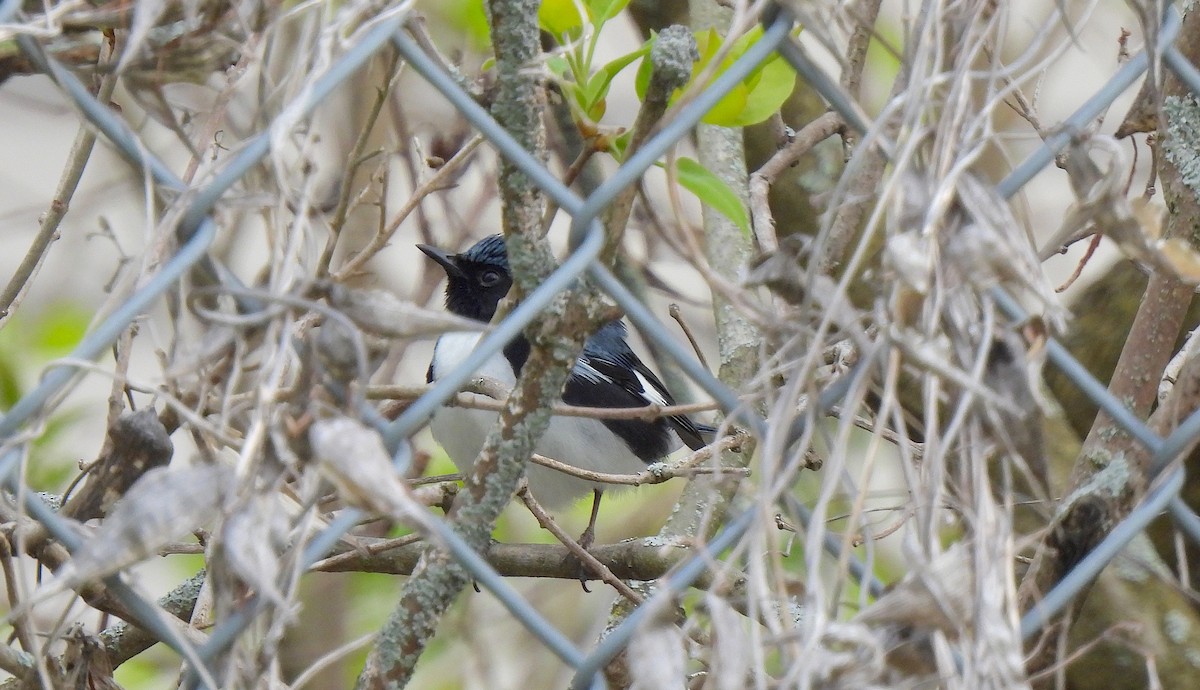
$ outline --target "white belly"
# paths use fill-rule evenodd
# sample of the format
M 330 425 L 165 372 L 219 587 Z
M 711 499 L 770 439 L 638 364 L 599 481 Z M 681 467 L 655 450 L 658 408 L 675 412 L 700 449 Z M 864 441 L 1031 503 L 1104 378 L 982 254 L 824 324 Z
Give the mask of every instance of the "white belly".
M 597 420 L 575 417 L 553 417 L 547 430 L 535 448 L 536 453 L 586 470 L 610 473 L 634 473 L 642 471 L 647 466 L 630 451 L 623 441 Z M 432 433 L 461 472 L 469 474 L 487 435 L 496 424 L 499 413 L 460 407 L 442 407 L 434 415 L 431 422 Z M 561 507 L 591 493 L 593 489 L 615 488 L 614 486 L 585 480 L 530 463 L 526 471 L 531 491 L 538 501 L 551 508 Z M 481 336 L 477 333 L 453 333 L 442 336 L 433 364 L 433 378 L 448 371 L 470 353 Z M 476 374 L 496 379 L 511 388 L 515 383 L 509 364 L 501 353 L 487 362 Z

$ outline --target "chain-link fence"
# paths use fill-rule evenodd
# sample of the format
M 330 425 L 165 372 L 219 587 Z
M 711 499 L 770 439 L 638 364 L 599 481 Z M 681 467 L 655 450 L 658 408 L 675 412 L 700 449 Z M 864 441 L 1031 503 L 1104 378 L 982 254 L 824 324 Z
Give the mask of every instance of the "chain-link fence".
M 469 382 L 475 370 L 528 327 L 558 294 L 585 276 L 615 301 L 634 324 L 735 422 L 762 439 L 769 433 L 767 422 L 668 333 L 669 328 L 598 259 L 605 237 L 600 214 L 625 190 L 690 133 L 713 106 L 777 51 L 870 146 L 886 144 L 835 80 L 809 58 L 793 34 L 794 19 L 785 7 L 774 6 L 764 16 L 763 36 L 670 119 L 593 192 L 582 198 L 535 156 L 521 147 L 403 28 L 409 14 L 395 10 L 376 19 L 312 85 L 303 97 L 282 109 L 283 116 L 247 144 L 201 187 L 189 187 L 145 146 L 123 120 L 29 36 L 16 37 L 23 53 L 63 91 L 106 139 L 152 178 L 153 186 L 179 196 L 176 252 L 124 304 L 92 329 L 68 359 L 87 363 L 104 353 L 149 306 L 171 292 L 190 272 L 201 271 L 224 285 L 229 294 L 250 294 L 210 259 L 208 252 L 216 234 L 212 212 L 225 193 L 268 154 L 278 135 L 306 117 L 340 84 L 382 49 L 392 45 L 408 66 L 442 94 L 503 157 L 527 174 L 571 220 L 570 251 L 559 267 L 487 334 L 466 362 L 438 381 L 391 422 L 359 400 L 361 418 L 377 428 L 400 473 L 412 462 L 409 439 L 424 427 L 431 415 Z M 1052 339 L 1048 344 L 1049 359 L 1154 457 L 1147 495 L 1020 620 L 1020 634 L 1028 639 L 1056 617 L 1137 534 L 1166 509 L 1182 530 L 1200 542 L 1200 519 L 1179 496 L 1185 471 L 1173 461 L 1200 437 L 1200 414 L 1192 414 L 1167 435 L 1158 434 L 1130 412 Z M 761 506 L 751 506 L 730 516 L 718 533 L 657 583 L 654 593 L 591 647 L 580 647 L 543 616 L 454 531 L 436 518 L 427 525 L 481 588 L 490 592 L 553 653 L 576 671 L 573 687 L 605 687 L 599 671 L 629 645 L 636 632 L 707 572 L 713 560 L 739 541 L 761 516 Z M 1132 56 L 1075 114 L 1045 136 L 1043 146 L 1016 167 L 994 190 L 1002 197 L 1012 197 L 1153 65 L 1165 65 L 1200 94 L 1200 74 L 1173 45 L 1181 23 L 1177 12 L 1169 11 L 1149 51 Z M 69 363 L 54 366 L 0 420 L 4 449 L 0 464 L 7 488 L 24 502 L 24 509 L 57 541 L 73 551 L 82 545 L 78 532 L 21 483 L 17 469 L 44 410 L 76 382 L 77 366 Z M 185 686 L 214 685 L 219 675 L 207 666 L 237 640 L 266 602 L 253 597 L 216 623 L 201 646 L 179 632 L 159 606 L 138 595 L 115 573 L 104 583 L 144 628 L 177 651 L 192 669 Z M 806 421 L 838 407 L 874 362 L 866 358 L 823 390 L 809 413 L 789 429 L 784 448 L 808 432 Z M 321 559 L 363 516 L 355 510 L 343 511 L 304 546 L 301 569 Z M 844 551 L 843 540 L 827 536 L 822 540 L 873 597 L 883 592 L 869 568 Z M 1015 322 L 1026 316 L 1002 288 L 994 288 L 989 296 Z M 7 1 L 0 10 L 0 25 L 12 18 L 21 3 Z M 804 507 L 793 504 L 802 521 L 809 517 Z M 255 306 L 248 297 L 244 310 Z

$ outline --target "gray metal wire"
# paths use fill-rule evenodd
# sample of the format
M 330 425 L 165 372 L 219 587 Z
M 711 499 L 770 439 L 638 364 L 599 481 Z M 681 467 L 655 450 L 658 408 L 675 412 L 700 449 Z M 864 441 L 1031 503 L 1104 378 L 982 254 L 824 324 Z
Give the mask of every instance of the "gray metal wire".
M 605 238 L 598 214 L 694 128 L 706 112 L 771 55 L 778 53 L 857 130 L 866 132 L 871 125 L 837 83 L 812 62 L 790 35 L 793 22 L 785 9 L 777 8 L 768 18 L 763 36 L 689 104 L 682 108 L 590 195 L 581 198 L 520 145 L 403 31 L 404 15 L 390 15 L 362 34 L 287 112 L 283 126 L 308 113 L 385 45 L 393 45 L 410 67 L 438 91 L 510 162 L 526 173 L 571 218 L 570 251 L 560 266 L 481 341 L 473 355 L 389 424 L 375 415 L 363 415 L 381 434 L 398 467 L 407 467 L 410 451 L 408 440 L 472 375 L 477 368 L 523 330 L 562 292 L 586 276 L 617 302 L 652 341 L 718 403 L 723 412 L 762 437 L 767 423 L 670 336 L 662 322 L 597 259 Z M 197 265 L 223 280 L 232 280 L 211 264 L 208 249 L 216 235 L 211 213 L 224 194 L 271 151 L 271 128 L 250 139 L 213 178 L 191 190 L 109 107 L 98 102 L 76 77 L 45 54 L 35 40 L 20 36 L 17 43 L 38 68 L 50 76 L 93 125 L 127 158 L 146 171 L 161 188 L 189 197 L 177 231 L 179 249 L 163 268 L 79 343 L 71 358 L 82 361 L 97 358 L 141 314 Z M 1156 516 L 1168 509 L 1182 530 L 1200 543 L 1200 519 L 1179 497 L 1185 474 L 1171 463 L 1200 435 L 1200 413 L 1192 415 L 1164 439 L 1136 418 L 1056 342 L 1049 343 L 1050 360 L 1153 456 L 1152 475 L 1164 474 L 1142 502 L 1020 621 L 1022 635 L 1032 636 L 1071 601 Z M 757 507 L 738 512 L 708 544 L 664 579 L 658 592 L 592 649 L 583 650 L 543 617 L 477 553 L 443 523 L 435 531 L 457 561 L 549 649 L 576 671 L 573 688 L 603 687 L 599 670 L 628 644 L 639 623 L 697 579 L 714 555 L 735 544 L 753 524 Z M 1130 60 L 1034 152 L 995 187 L 1000 196 L 1012 197 L 1145 72 L 1156 56 L 1200 95 L 1200 73 L 1172 44 L 1180 29 L 1179 13 L 1170 8 L 1165 15 L 1153 56 L 1143 51 Z M 50 368 L 42 380 L 0 419 L 0 479 L 15 491 L 20 481 L 15 472 L 22 450 L 20 432 L 76 375 L 75 367 L 62 365 Z M 158 626 L 155 606 L 114 578 L 108 584 L 127 606 L 186 657 L 207 664 L 229 647 L 253 620 L 260 606 L 254 601 L 216 626 L 204 647 L 197 650 L 168 626 Z M 304 563 L 318 561 L 362 516 L 349 509 L 305 545 Z M 29 513 L 71 549 L 72 529 L 27 490 Z M 824 392 L 816 407 L 824 410 L 839 403 L 854 374 Z M 875 594 L 881 588 L 864 565 L 851 556 L 850 569 Z M 998 288 L 992 297 L 1012 319 L 1024 316 L 1014 300 Z M 19 8 L 20 2 L 0 2 L 0 22 Z M 836 554 L 842 546 L 837 539 L 827 539 L 827 548 Z M 808 520 L 804 506 L 795 506 L 802 522 Z M 199 682 L 195 673 L 184 684 L 190 687 Z
M 1045 139 L 1042 146 L 1021 163 L 996 186 L 997 193 L 1006 198 L 1013 196 L 1040 171 L 1053 161 L 1055 156 L 1069 144 L 1071 137 L 1082 131 L 1100 115 L 1148 69 L 1151 57 L 1143 50 L 1130 59 L 1111 79 Z M 1178 34 L 1181 24 L 1181 20 L 1177 10 L 1173 6 L 1167 10 L 1156 47 L 1160 52 L 1170 46 Z
M 1022 617 L 1020 628 L 1022 635 L 1027 638 L 1033 635 L 1060 612 L 1139 534 L 1164 510 L 1184 485 L 1185 474 L 1181 468 L 1176 468 L 1164 482 L 1152 490 L 1129 515 L 1115 526 L 1111 532 L 1068 573 L 1028 612 Z

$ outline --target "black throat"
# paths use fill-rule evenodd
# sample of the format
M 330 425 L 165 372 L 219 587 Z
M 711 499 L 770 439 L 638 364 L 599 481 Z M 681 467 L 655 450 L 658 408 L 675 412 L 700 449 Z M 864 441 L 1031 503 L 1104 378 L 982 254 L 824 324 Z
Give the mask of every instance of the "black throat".
M 519 376 L 525 363 L 530 355 L 531 350 L 531 346 L 528 340 L 522 334 L 504 346 L 503 353 L 512 368 L 515 375 Z

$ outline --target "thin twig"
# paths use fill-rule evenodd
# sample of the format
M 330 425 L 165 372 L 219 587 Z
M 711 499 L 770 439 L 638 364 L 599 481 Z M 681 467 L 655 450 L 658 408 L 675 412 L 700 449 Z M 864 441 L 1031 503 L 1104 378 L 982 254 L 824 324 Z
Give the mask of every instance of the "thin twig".
M 563 531 L 554 520 L 536 500 L 529 491 L 527 481 L 523 479 L 516 493 L 543 529 L 547 530 L 567 548 L 570 553 L 580 560 L 582 564 L 598 576 L 601 581 L 611 586 L 619 593 L 635 605 L 640 605 L 644 599 L 622 581 L 614 576 L 608 568 L 585 549 L 574 539 Z
M 711 370 L 694 334 L 682 315 L 679 305 L 673 303 L 668 307 L 668 312 L 672 319 L 676 321 L 680 326 L 693 349 L 694 353 L 704 369 Z
M 206 545 L 198 542 L 173 542 L 160 547 L 158 551 L 158 555 L 163 557 L 173 555 L 196 555 L 205 553 L 206 549 Z
M 861 75 L 865 65 L 867 51 L 872 39 L 876 34 L 874 27 L 879 13 L 882 0 L 861 0 L 846 8 L 846 12 L 854 21 L 854 27 L 847 43 L 845 55 L 845 66 L 840 77 L 840 84 L 851 97 L 858 98 Z
M 870 539 L 877 541 L 885 538 L 893 534 L 909 522 L 915 512 L 913 507 L 909 506 L 905 511 L 904 514 L 891 525 L 878 532 L 871 534 Z M 856 548 L 866 543 L 867 537 L 860 533 L 853 538 L 850 542 L 852 546 Z
M 846 125 L 840 114 L 831 111 L 823 114 L 805 125 L 795 133 L 788 144 L 777 152 L 755 171 L 755 175 L 763 178 L 768 185 L 773 184 L 779 176 L 822 141 L 842 132 Z
M 778 250 L 778 242 L 773 214 L 769 202 L 769 191 L 779 176 L 819 143 L 836 134 L 845 134 L 845 122 L 837 112 L 829 111 L 809 122 L 794 135 L 788 145 L 779 150 L 749 177 L 749 196 L 753 230 L 760 250 L 765 252 Z
M 259 56 L 259 35 L 255 34 L 248 37 L 238 62 L 225 72 L 228 77 L 220 92 L 206 109 L 206 116 L 201 127 L 194 128 L 197 134 L 194 141 L 185 142 L 188 149 L 193 152 L 181 177 L 182 181 L 189 184 L 193 181 L 203 161 L 198 152 L 213 149 L 212 160 L 216 159 L 217 151 L 225 149 L 219 144 L 219 133 L 229 124 L 228 109 L 235 96 L 241 93 L 242 79 L 249 71 L 249 67 Z
M 1103 235 L 1099 233 L 1095 233 L 1091 237 L 1085 253 L 1078 262 L 1071 275 L 1059 286 L 1055 290 L 1056 293 L 1061 293 L 1067 290 L 1081 275 L 1085 267 L 1098 248 Z
M 364 556 L 373 556 L 421 541 L 422 537 L 418 534 L 408 534 L 400 537 L 371 542 L 364 545 L 359 545 L 358 549 L 331 556 L 320 560 L 312 564 L 309 569 L 313 571 L 334 570 L 340 564 L 358 559 Z
M 0 294 L 0 328 L 5 325 L 27 292 L 31 280 L 44 262 L 48 248 L 57 238 L 60 225 L 67 212 L 92 152 L 96 138 L 95 131 L 88 122 L 80 125 L 54 196 L 47 211 L 42 216 L 38 231 L 29 249 L 4 289 Z M 108 74 L 102 80 L 95 96 L 100 103 L 109 103 L 118 79 L 115 74 Z M 109 50 L 102 50 L 100 66 L 107 65 L 112 54 L 113 46 L 105 42 Z
M 419 205 L 424 198 L 435 192 L 448 188 L 447 179 L 466 164 L 483 141 L 482 135 L 476 135 L 446 163 L 439 168 L 416 189 L 394 218 L 378 231 L 366 246 L 346 262 L 332 277 L 335 282 L 343 282 L 360 271 L 367 262 L 386 246 L 399 226 Z
M 722 451 L 740 447 L 747 439 L 738 435 L 724 437 L 710 445 L 695 451 L 676 461 L 654 463 L 645 471 L 634 474 L 619 474 L 596 472 L 582 469 L 560 461 L 537 454 L 531 455 L 531 462 L 585 480 L 617 485 L 636 486 L 661 483 L 678 476 L 693 476 L 700 473 L 735 474 L 745 476 L 749 474 L 748 468 L 732 467 L 714 467 L 703 473 L 696 465 Z
M 690 544 L 682 541 L 664 542 L 653 537 L 640 540 L 628 540 L 610 544 L 596 544 L 590 549 L 591 554 L 603 563 L 621 580 L 653 581 L 661 577 L 695 551 Z M 506 577 L 563 579 L 578 581 L 582 573 L 565 546 L 558 544 L 522 544 L 492 543 L 481 554 L 498 573 Z M 349 546 L 340 547 L 350 560 L 337 561 L 336 567 L 321 568 L 323 572 L 362 572 L 409 575 L 417 565 L 424 544 L 413 544 L 367 558 L 357 549 Z M 707 572 L 691 586 L 697 589 L 707 589 L 719 583 L 728 583 L 729 568 L 723 568 L 720 573 Z
M 577 406 L 557 402 L 552 408 L 552 414 L 560 416 L 581 417 L 604 420 L 636 420 L 651 421 L 665 417 L 695 414 L 717 409 L 716 403 L 710 402 L 695 403 L 666 406 L 651 405 L 642 407 L 620 408 L 604 408 Z M 503 410 L 509 392 L 506 388 L 487 390 L 477 385 L 470 385 L 474 394 L 466 392 L 457 394 L 445 404 L 466 408 L 497 411 Z M 378 385 L 367 387 L 366 399 L 383 400 L 415 400 L 430 390 L 428 386 Z M 479 384 L 484 380 L 478 377 L 471 384 Z
M 376 97 L 359 132 L 358 137 L 348 155 L 337 205 L 329 224 L 329 236 L 317 265 L 315 276 L 319 279 L 325 277 L 328 273 L 334 251 L 347 217 L 351 203 L 352 181 L 359 168 L 367 159 L 364 154 L 370 136 L 395 83 L 401 74 L 399 67 L 400 57 L 398 51 L 392 50 L 389 55 L 382 86 L 377 90 Z
M 588 139 L 579 154 L 566 170 L 562 180 L 563 185 L 567 187 L 572 186 L 587 164 L 598 151 L 592 139 Z M 560 207 L 551 198 L 547 202 L 542 222 L 542 234 L 545 235 L 549 230 L 554 219 Z
M 1151 160 L 1148 178 L 1143 191 L 1143 198 L 1149 200 L 1155 196 L 1157 190 L 1156 187 L 1159 165 L 1159 150 L 1157 133 L 1153 132 L 1147 135 L 1145 142 L 1151 153 Z
M 1133 622 L 1120 622 L 1112 625 L 1095 638 L 1084 643 L 1056 663 L 1029 676 L 1029 683 L 1035 684 L 1050 677 L 1061 669 L 1071 665 L 1074 661 L 1087 654 L 1101 644 L 1109 641 L 1116 640 L 1121 643 L 1127 644 L 1130 640 L 1118 636 L 1118 633 L 1129 633 L 1136 635 L 1142 632 L 1140 624 Z
M 12 546 L 6 535 L 0 538 L 0 566 L 2 566 L 9 609 L 15 609 L 20 606 L 22 600 L 16 584 L 17 573 L 14 567 Z M 15 635 L 24 650 L 35 657 L 41 654 L 41 650 L 27 625 L 28 617 L 23 616 L 14 618 L 9 621 Z M 21 677 L 33 669 L 24 664 L 19 665 L 24 671 L 23 674 L 19 668 L 9 668 L 7 663 L 0 666 L 15 676 Z
M 481 94 L 481 89 L 471 80 L 467 78 L 459 68 L 443 56 L 430 35 L 424 18 L 420 15 L 415 15 L 405 24 L 404 29 L 424 52 L 441 67 L 442 72 L 451 76 L 458 85 L 477 99 Z
M 880 428 L 874 421 L 855 414 L 851 421 L 855 426 L 865 431 L 878 435 L 883 439 L 897 446 L 905 445 L 914 458 L 918 459 L 924 456 L 924 444 L 910 440 L 906 435 L 902 435 L 888 428 Z M 842 410 L 838 405 L 829 409 L 828 416 L 832 418 L 842 418 Z
M 337 662 L 365 647 L 375 639 L 377 633 L 369 633 L 336 648 L 321 656 L 301 673 L 288 687 L 292 690 L 297 690 L 311 681 L 320 673 Z
M 665 115 L 676 90 L 688 83 L 694 61 L 699 57 L 694 36 L 682 27 L 672 26 L 662 30 L 645 60 L 651 67 L 650 76 L 642 104 L 631 128 L 629 141 L 624 154 L 627 158 L 633 155 L 643 146 Z M 629 185 L 613 196 L 604 212 L 605 243 L 600 256 L 608 264 L 612 263 L 628 223 L 637 194 L 637 185 Z

